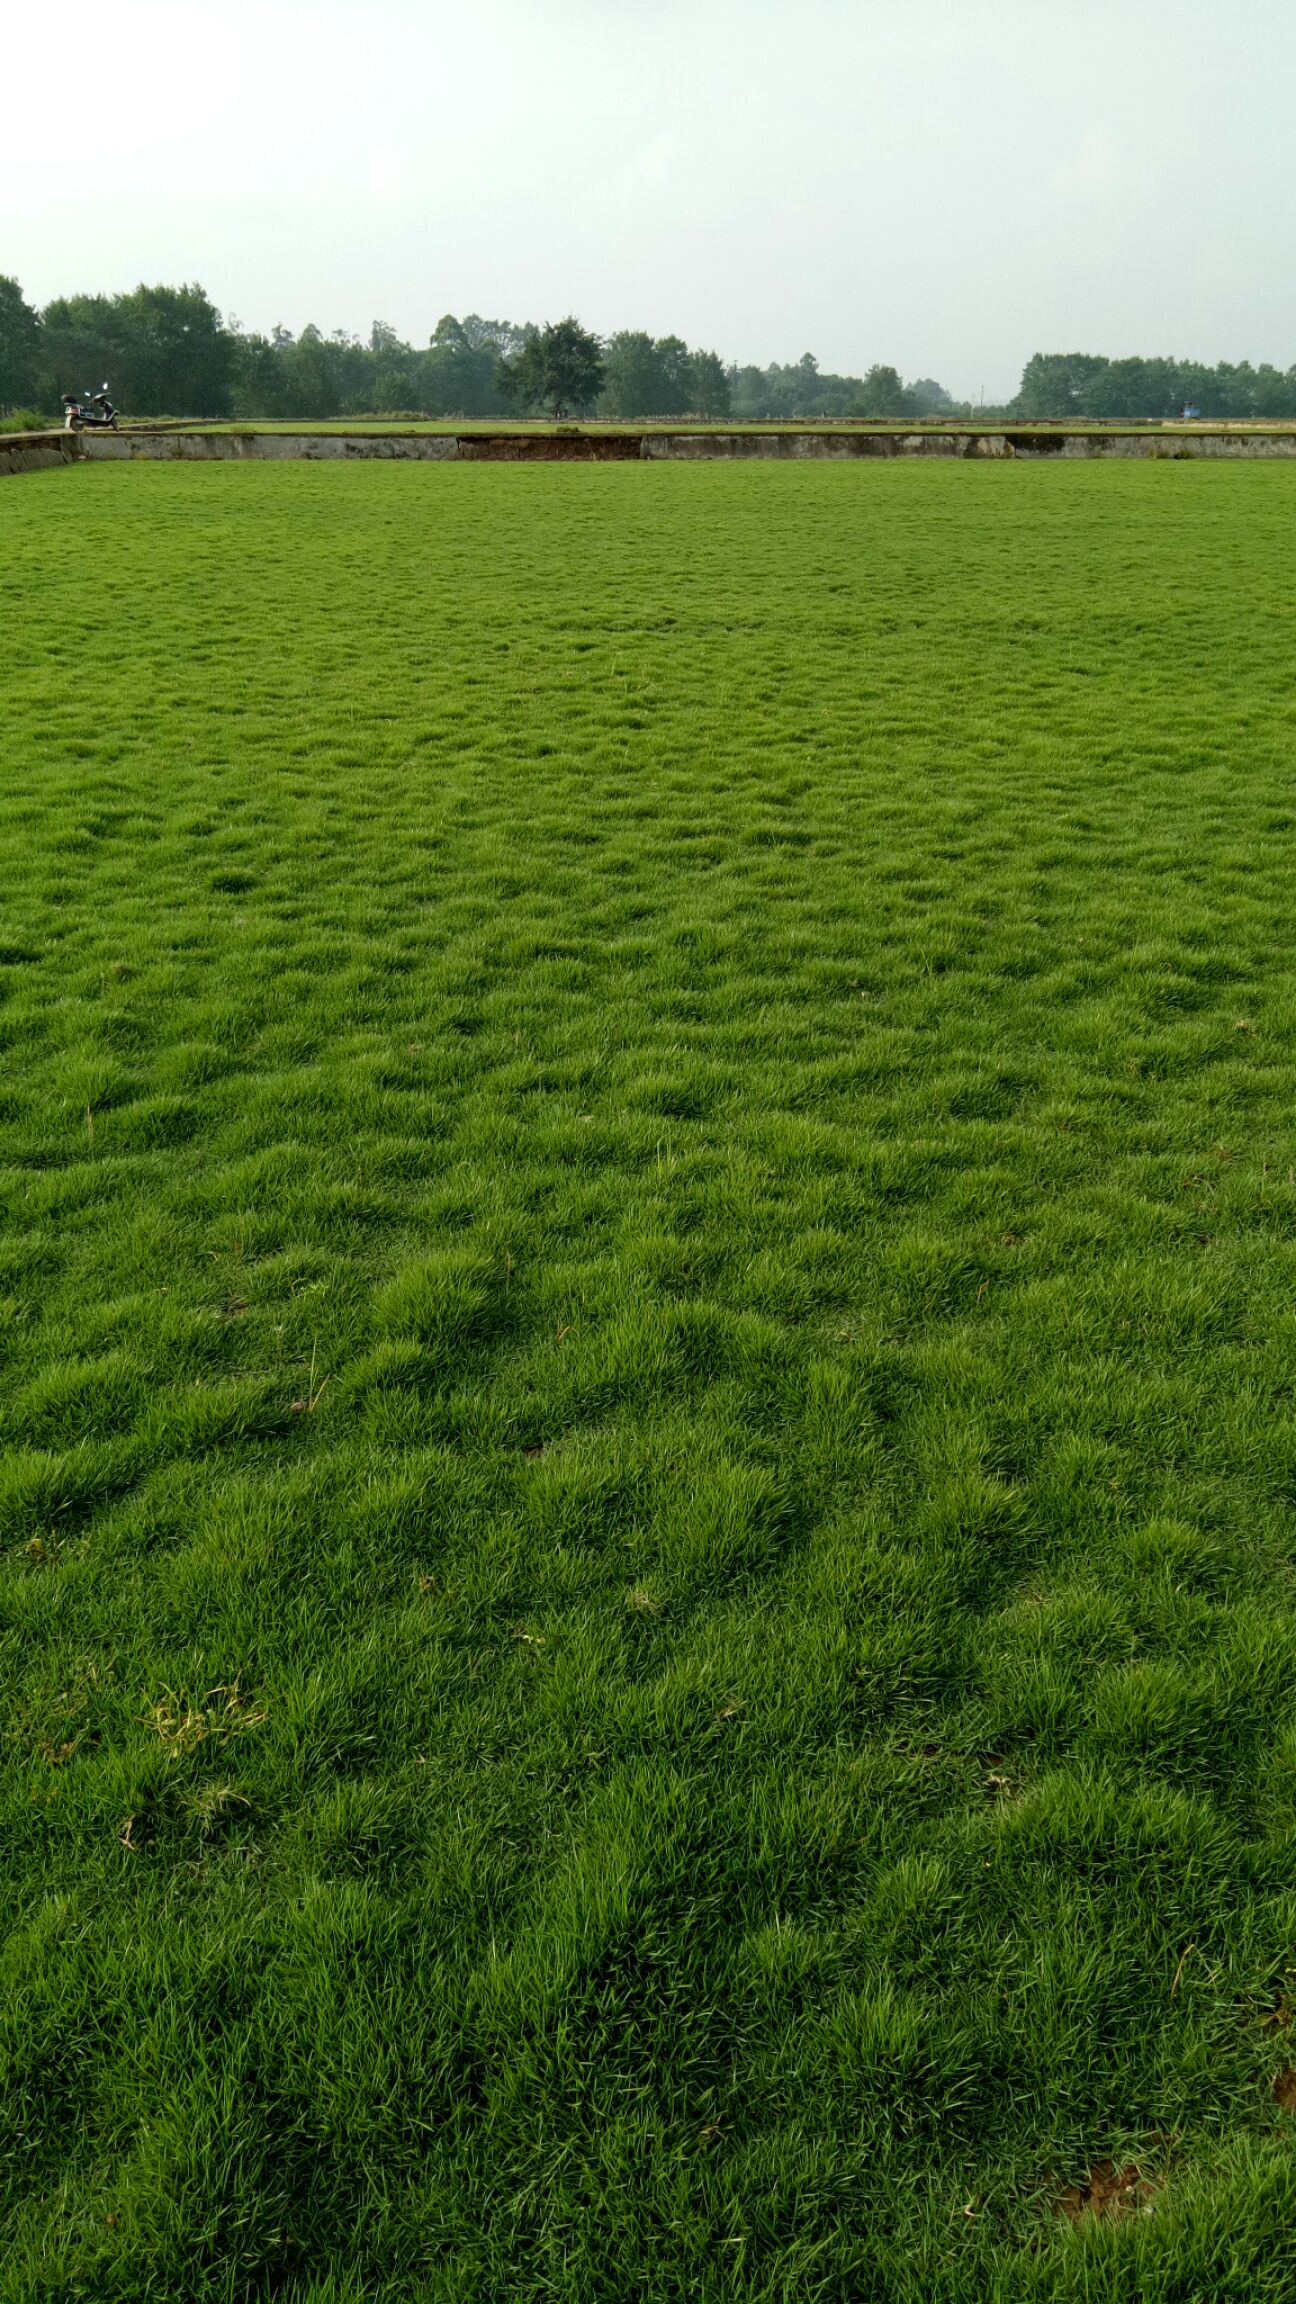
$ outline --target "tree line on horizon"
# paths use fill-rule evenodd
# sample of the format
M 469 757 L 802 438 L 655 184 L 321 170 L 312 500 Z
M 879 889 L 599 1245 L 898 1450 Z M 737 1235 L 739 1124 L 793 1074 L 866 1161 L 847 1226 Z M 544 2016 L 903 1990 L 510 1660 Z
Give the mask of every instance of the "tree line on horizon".
M 1168 357 L 1114 359 L 1081 353 L 1044 355 L 1036 353 L 1027 364 L 1010 413 L 1029 419 L 1153 419 L 1192 410 L 1206 418 L 1296 418 L 1296 366 L 1283 370 L 1272 365 L 1222 362 L 1215 366 Z
M 810 353 L 789 366 L 726 365 L 714 350 L 690 347 L 679 336 L 622 330 L 601 341 L 569 319 L 549 328 L 470 315 L 441 317 L 426 347 L 410 345 L 388 323 L 374 321 L 367 342 L 343 330 L 274 328 L 268 337 L 226 322 L 198 285 L 144 287 L 117 296 L 85 295 L 57 299 L 38 311 L 24 300 L 17 280 L 0 275 L 0 409 L 55 413 L 63 392 L 109 380 L 120 406 L 134 414 L 264 419 L 315 419 L 368 415 L 485 418 L 555 408 L 540 351 L 556 337 L 579 340 L 563 412 L 619 419 L 760 417 L 911 416 L 955 411 L 949 395 L 931 379 L 906 386 L 895 369 L 878 363 L 863 378 L 824 373 Z
M 601 341 L 571 317 L 551 326 L 445 314 L 425 347 L 410 345 L 387 323 L 374 321 L 367 342 L 343 330 L 273 328 L 269 337 L 225 321 L 199 285 L 139 287 L 125 294 L 58 297 L 39 311 L 27 302 L 16 279 L 0 274 L 0 413 L 56 416 L 63 392 L 107 381 L 128 414 L 263 419 L 405 416 L 483 418 L 538 411 L 631 420 L 688 417 L 714 420 L 896 418 L 972 415 L 1033 420 L 1157 418 L 1193 408 L 1206 417 L 1296 417 L 1296 369 L 1073 354 L 1032 356 L 1013 401 L 984 410 L 956 400 L 933 378 L 905 382 L 893 366 L 877 363 L 861 377 L 824 372 L 811 353 L 791 364 L 726 364 L 714 350 L 689 347 L 681 337 L 622 330 Z

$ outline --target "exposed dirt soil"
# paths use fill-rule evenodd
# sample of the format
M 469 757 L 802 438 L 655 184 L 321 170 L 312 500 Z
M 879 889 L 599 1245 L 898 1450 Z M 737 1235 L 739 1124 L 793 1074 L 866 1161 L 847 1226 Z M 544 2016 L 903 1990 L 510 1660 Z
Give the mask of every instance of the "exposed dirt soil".
M 618 436 L 526 435 L 501 435 L 459 436 L 458 460 L 527 461 L 638 461 L 641 454 L 641 440 L 639 434 Z
M 1152 2213 L 1157 2185 L 1132 2161 L 1119 2168 L 1109 2159 L 1094 2164 L 1084 2182 L 1066 2187 L 1059 2197 L 1058 2206 L 1071 2223 L 1078 2224 L 1087 2214 L 1112 2223 L 1131 2215 Z

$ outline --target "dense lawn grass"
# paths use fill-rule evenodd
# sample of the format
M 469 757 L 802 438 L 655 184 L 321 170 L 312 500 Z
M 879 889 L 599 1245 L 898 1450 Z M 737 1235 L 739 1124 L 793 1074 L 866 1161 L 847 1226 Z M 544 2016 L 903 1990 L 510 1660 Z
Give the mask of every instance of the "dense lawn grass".
M 1144 467 L 86 467 L 0 488 L 1 1031 L 0 1836 L 8 1925 L 0 2024 L 4 2304 L 112 2300 L 974 2304 L 1050 2299 L 1279 2304 L 1296 2282 L 1296 2061 L 1296 830 L 1291 473 L 1173 463 Z

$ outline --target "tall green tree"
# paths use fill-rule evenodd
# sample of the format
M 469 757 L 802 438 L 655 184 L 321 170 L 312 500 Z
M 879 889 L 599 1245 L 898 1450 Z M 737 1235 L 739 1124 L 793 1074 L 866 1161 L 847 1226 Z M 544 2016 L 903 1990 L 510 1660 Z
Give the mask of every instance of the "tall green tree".
M 730 387 L 731 411 L 740 418 L 753 419 L 766 414 L 765 403 L 767 393 L 766 372 L 754 364 L 734 365 L 725 372 Z
M 281 349 L 275 342 L 257 333 L 242 333 L 235 336 L 233 349 L 232 412 L 238 418 L 277 418 L 286 414 Z
M 1109 364 L 1104 360 L 1080 353 L 1044 355 L 1038 352 L 1027 362 L 1014 406 L 1015 412 L 1025 417 L 1063 419 L 1083 415 L 1085 399 L 1097 375 Z
M 286 416 L 329 418 L 348 412 L 361 412 L 372 405 L 374 355 L 344 330 L 336 330 L 327 336 L 312 323 L 282 353 Z
M 692 357 L 684 340 L 677 335 L 657 339 L 656 350 L 660 381 L 658 413 L 665 417 L 688 415 L 694 411 L 694 370 Z
M 906 387 L 915 413 L 923 417 L 933 417 L 955 413 L 955 404 L 949 392 L 935 379 L 921 378 L 913 381 Z
M 1254 413 L 1259 417 L 1270 418 L 1296 415 L 1296 370 L 1280 371 L 1268 363 L 1261 363 L 1256 371 L 1254 387 Z
M 532 335 L 512 358 L 500 359 L 497 371 L 498 386 L 505 396 L 528 408 L 545 407 L 556 420 L 569 413 L 582 413 L 594 407 L 606 373 L 599 339 L 583 328 L 575 316 L 570 315 Z
M 609 339 L 606 349 L 604 385 L 600 405 L 601 412 L 614 419 L 633 420 L 656 414 L 661 391 L 660 365 L 655 340 L 646 331 L 619 331 Z
M 420 356 L 389 323 L 376 319 L 372 324 L 367 349 L 370 356 L 364 371 L 360 389 L 368 404 L 366 412 L 383 413 L 413 409 L 419 405 L 418 392 Z
M 914 396 L 906 389 L 898 372 L 892 365 L 876 364 L 868 369 L 849 413 L 869 418 L 906 418 L 917 414 Z
M 141 287 L 112 297 L 81 295 L 53 301 L 43 312 L 42 325 L 51 365 L 59 377 L 58 390 L 83 389 L 107 378 L 119 403 L 131 413 L 221 417 L 231 413 L 235 364 L 233 335 L 223 328 L 221 316 L 199 285 Z
M 229 415 L 232 397 L 232 349 L 220 313 L 197 283 L 176 288 L 142 286 L 115 301 L 115 325 L 126 333 L 134 351 L 146 364 L 149 399 L 160 412 L 212 416 Z
M 605 378 L 600 407 L 602 414 L 628 420 L 680 417 L 697 412 L 698 371 L 695 358 L 682 338 L 675 335 L 655 339 L 643 331 L 622 331 L 612 337 L 606 347 Z
M 0 410 L 11 410 L 39 402 L 43 396 L 43 350 L 41 324 L 36 310 L 25 301 L 17 278 L 0 274 Z
M 723 419 L 731 413 L 730 380 L 723 363 L 715 351 L 696 351 L 691 356 L 692 378 L 692 410 L 700 417 L 711 420 Z
M 448 313 L 439 320 L 427 350 L 418 356 L 418 405 L 430 415 L 476 417 L 502 413 L 505 403 L 496 380 L 499 361 L 521 347 L 526 333 L 507 321 L 489 320 L 472 313 L 461 319 Z

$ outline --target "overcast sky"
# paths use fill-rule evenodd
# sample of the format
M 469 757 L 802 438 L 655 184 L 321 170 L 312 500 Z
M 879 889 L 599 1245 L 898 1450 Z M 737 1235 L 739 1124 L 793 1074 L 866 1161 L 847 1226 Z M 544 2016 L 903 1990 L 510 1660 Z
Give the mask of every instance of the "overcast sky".
M 858 372 L 879 359 L 973 397 L 1007 395 L 1036 348 L 1296 361 L 1293 92 L 1296 87 L 1296 8 L 1279 0 L 836 0 L 260 0 L 116 1 L 102 18 L 81 10 L 74 28 L 28 4 L 4 31 L 0 112 L 0 270 L 17 273 L 29 297 L 193 279 L 245 326 L 367 330 L 376 316 L 422 344 L 444 311 L 543 321 L 573 310 L 600 333 L 637 325 L 761 363 L 814 351 L 823 367 Z

